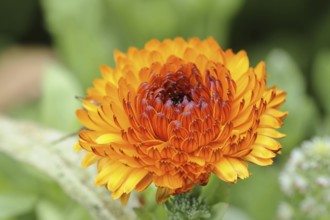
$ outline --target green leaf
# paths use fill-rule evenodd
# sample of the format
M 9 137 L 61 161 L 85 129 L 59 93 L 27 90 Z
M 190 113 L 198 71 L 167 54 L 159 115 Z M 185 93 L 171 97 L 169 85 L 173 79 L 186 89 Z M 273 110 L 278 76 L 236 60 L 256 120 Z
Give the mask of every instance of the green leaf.
M 67 208 L 65 214 L 65 219 L 74 220 L 91 220 L 91 218 L 89 214 L 86 209 L 83 208 L 77 205 L 75 205 Z
M 199 1 L 181 0 L 183 1 L 171 0 L 135 0 L 137 1 L 123 0 L 119 1 L 115 0 L 98 1 L 82 0 L 59 0 L 55 1 L 51 0 L 42 0 L 41 3 L 43 7 L 47 25 L 52 36 L 57 49 L 66 64 L 76 75 L 85 87 L 91 85 L 93 79 L 100 76 L 99 71 L 99 65 L 104 64 L 113 65 L 113 53 L 114 49 L 118 49 L 126 51 L 129 46 L 136 46 L 141 47 L 148 41 L 153 38 L 161 40 L 168 37 L 172 38 L 177 36 L 181 36 L 186 38 L 197 37 L 205 38 L 209 36 L 215 37 L 224 46 L 228 41 L 230 29 L 230 23 L 245 1 L 241 0 L 221 0 Z
M 147 209 L 143 208 L 134 208 L 134 210 L 138 218 L 138 220 L 152 220 L 154 219 L 152 215 Z
M 330 46 L 330 40 L 329 42 L 330 36 L 330 29 L 327 27 L 329 27 L 330 19 L 330 9 L 328 6 L 326 11 L 319 17 L 322 19 L 318 19 L 317 22 L 313 23 L 313 29 L 314 33 L 313 34 L 313 38 L 314 38 L 311 43 L 313 43 L 313 48 L 329 48 Z
M 112 55 L 114 49 L 120 47 L 119 41 L 119 37 L 116 30 L 111 26 L 107 20 L 115 19 L 108 11 L 104 1 L 76 0 L 72 0 L 68 1 L 64 0 L 42 0 L 41 4 L 43 8 L 48 29 L 52 35 L 57 50 L 64 62 L 73 72 L 78 79 L 82 82 L 84 87 L 91 86 L 93 79 L 100 77 L 99 70 L 100 64 L 112 64 Z M 120 22 L 121 18 L 113 21 Z
M 0 153 L 0 189 L 4 191 L 17 191 L 17 194 L 23 193 L 24 194 L 31 194 L 33 193 L 38 194 L 44 185 L 45 181 L 50 182 L 49 178 L 42 174 L 34 168 L 26 164 L 21 164 L 23 163 L 17 161 L 2 153 Z
M 240 209 L 233 207 L 230 206 L 225 213 L 222 219 L 223 220 L 251 220 L 247 214 L 243 211 Z
M 161 205 L 157 204 L 154 200 L 153 204 L 156 206 L 151 210 L 149 211 L 153 214 L 153 218 L 156 220 L 168 220 L 166 211 L 164 207 L 164 205 Z
M 323 119 L 321 123 L 321 124 L 318 125 L 316 134 L 319 136 L 329 136 L 330 134 L 330 114 L 327 114 Z
M 36 122 L 41 123 L 40 108 L 40 102 L 38 101 L 32 101 L 34 102 L 29 102 L 22 105 L 16 106 L 8 112 L 8 114 L 10 117 L 22 119 Z
M 21 215 L 29 212 L 32 211 L 35 205 L 37 198 L 35 195 L 29 195 L 13 193 L 5 192 L 0 192 L 0 219 L 6 219 Z
M 66 131 L 72 131 L 78 129 L 79 125 L 75 116 L 75 110 L 81 106 L 80 102 L 75 99 L 75 96 L 83 94 L 82 90 L 80 86 L 72 74 L 66 69 L 58 63 L 52 63 L 47 66 L 46 70 L 42 84 L 42 93 L 41 110 L 42 122 L 51 127 Z
M 305 139 L 315 133 L 314 132 L 320 128 L 320 114 L 316 104 L 314 100 L 309 96 L 307 96 L 303 99 L 295 106 L 292 104 L 288 103 L 283 106 L 283 109 L 288 111 L 289 115 L 285 119 L 283 128 L 280 130 L 287 136 L 281 140 L 280 140 L 283 146 L 282 151 L 285 157 L 289 156 L 288 152 L 295 147 Z M 289 102 L 289 100 L 286 101 Z
M 306 94 L 306 85 L 303 74 L 294 61 L 286 51 L 279 49 L 273 49 L 266 58 L 268 76 L 267 85 L 272 86 L 274 85 L 287 92 L 287 99 L 281 110 L 290 112 L 284 122 L 284 127 L 280 130 L 287 135 L 282 141 L 284 146 L 283 151 L 289 151 L 298 144 L 315 130 L 315 122 L 318 122 L 319 118 L 319 112 L 313 99 Z
M 65 219 L 66 216 L 62 215 L 63 211 L 60 209 L 54 204 L 49 201 L 45 200 L 40 200 L 42 201 L 38 202 L 36 209 L 36 214 L 38 219 L 41 220 L 60 220 Z
M 276 32 L 271 34 L 265 40 L 261 41 L 256 44 L 248 44 L 245 49 L 249 52 L 249 56 L 251 65 L 253 66 L 257 65 L 260 61 L 265 59 L 269 53 L 280 45 L 281 49 L 285 51 L 292 56 L 292 58 L 296 64 L 296 68 L 303 70 L 304 77 L 310 72 L 304 70 L 310 68 L 311 53 L 305 53 L 313 46 L 307 43 L 310 43 L 310 38 L 304 35 L 297 33 L 282 31 L 280 32 Z
M 220 202 L 215 204 L 211 207 L 211 219 L 214 220 L 222 220 L 228 208 L 228 203 Z
M 244 1 L 240 0 L 213 0 L 212 4 L 206 9 L 204 16 L 208 17 L 206 27 L 207 27 L 205 31 L 206 36 L 205 37 L 209 36 L 213 36 L 218 40 L 222 47 L 224 47 L 228 45 L 230 34 L 231 22 L 244 4 Z M 201 2 L 207 2 L 206 0 Z M 198 16 L 197 19 L 201 19 Z
M 285 90 L 288 94 L 288 99 L 292 102 L 300 101 L 306 94 L 306 83 L 303 75 L 301 71 L 293 59 L 285 50 L 279 49 L 273 49 L 268 55 L 266 59 L 267 68 L 268 76 L 267 82 L 269 86 L 274 85 L 278 86 L 281 89 Z
M 258 220 L 273 219 L 276 214 L 277 209 L 279 202 L 282 198 L 282 193 L 280 189 L 278 179 L 279 171 L 278 167 L 273 166 L 269 167 L 261 167 L 254 165 L 249 164 L 249 169 L 252 174 L 250 177 L 244 180 L 239 180 L 237 184 L 231 184 L 231 196 L 229 204 L 234 206 L 240 209 L 245 211 L 253 220 Z
M 327 50 L 323 50 L 318 52 L 313 65 L 313 72 L 312 76 L 313 82 L 313 87 L 321 103 L 323 108 L 325 109 L 328 114 L 330 114 L 330 101 L 329 96 L 330 92 L 330 88 L 329 84 L 330 80 L 330 51 L 329 49 Z
M 157 187 L 154 186 L 156 185 L 151 184 L 151 185 L 142 192 L 141 191 L 140 197 L 143 201 L 143 203 L 148 210 L 153 210 L 157 208 L 158 206 L 155 201 L 156 197 Z
M 210 206 L 217 204 L 220 202 L 227 202 L 229 199 L 229 184 L 222 181 L 218 179 L 215 175 L 211 175 L 210 179 L 207 185 L 202 187 L 201 197 L 205 199 L 206 203 Z

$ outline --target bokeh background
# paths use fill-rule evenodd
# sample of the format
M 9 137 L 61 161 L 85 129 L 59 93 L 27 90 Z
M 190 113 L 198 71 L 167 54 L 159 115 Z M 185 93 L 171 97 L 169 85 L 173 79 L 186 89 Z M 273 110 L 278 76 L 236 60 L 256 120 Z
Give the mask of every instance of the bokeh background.
M 247 219 L 254 220 L 275 219 L 279 203 L 283 198 L 283 194 L 280 190 L 278 180 L 279 173 L 288 159 L 290 151 L 309 138 L 316 135 L 330 134 L 330 0 L 273 0 L 269 1 L 255 0 L 134 0 L 69 0 L 0 0 L 0 114 L 14 118 L 27 120 L 68 133 L 75 131 L 80 128 L 73 112 L 81 105 L 75 96 L 84 96 L 86 88 L 91 87 L 93 79 L 100 77 L 99 68 L 101 64 L 113 65 L 113 49 L 119 49 L 125 52 L 129 46 L 143 47 L 144 43 L 152 38 L 162 39 L 180 36 L 185 38 L 213 36 L 224 49 L 231 48 L 236 52 L 242 49 L 246 50 L 250 59 L 250 65 L 255 65 L 261 60 L 266 60 L 268 74 L 268 85 L 275 85 L 288 92 L 287 101 L 282 109 L 290 111 L 282 131 L 288 135 L 282 141 L 283 147 L 282 155 L 276 158 L 274 165 L 269 167 L 258 167 L 250 165 L 252 174 L 250 178 L 230 186 L 230 210 L 226 219 Z M 19 163 L 4 154 L 0 154 L 0 219 L 9 220 L 22 220 L 91 219 L 86 211 L 68 197 L 54 181 L 33 168 Z M 68 151 L 72 151 L 72 146 L 68 146 Z M 0 125 L 0 130 L 6 128 Z

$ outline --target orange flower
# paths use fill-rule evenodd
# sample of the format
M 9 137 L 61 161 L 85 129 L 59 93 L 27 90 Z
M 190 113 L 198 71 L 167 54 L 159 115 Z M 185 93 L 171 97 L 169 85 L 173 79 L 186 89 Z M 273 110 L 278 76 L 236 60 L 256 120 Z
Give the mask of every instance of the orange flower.
M 225 182 L 236 182 L 238 178 L 247 178 L 249 174 L 247 161 L 263 166 L 272 164 L 274 158 L 281 148 L 281 144 L 272 138 L 283 138 L 284 135 L 275 130 L 281 126 L 286 113 L 278 110 L 287 95 L 274 87 L 266 89 L 265 63 L 261 62 L 254 68 L 249 66 L 249 61 L 245 52 L 241 51 L 236 54 L 229 50 L 223 51 L 213 38 L 202 41 L 196 38 L 185 41 L 180 37 L 173 40 L 166 39 L 162 42 L 155 40 L 148 42 L 144 49 L 130 48 L 126 54 L 116 51 L 115 56 L 116 67 L 112 68 L 105 66 L 101 67 L 103 79 L 96 79 L 83 102 L 83 109 L 79 109 L 76 113 L 80 121 L 86 128 L 79 132 L 80 141 L 76 144 L 76 149 L 83 149 L 87 152 L 82 164 L 86 167 L 96 162 L 98 166 L 98 174 L 95 181 L 98 186 L 105 185 L 115 199 L 120 198 L 123 204 L 126 203 L 132 190 L 143 191 L 153 182 L 157 188 L 156 202 L 164 202 L 169 196 L 190 191 L 197 185 L 206 185 L 212 172 Z

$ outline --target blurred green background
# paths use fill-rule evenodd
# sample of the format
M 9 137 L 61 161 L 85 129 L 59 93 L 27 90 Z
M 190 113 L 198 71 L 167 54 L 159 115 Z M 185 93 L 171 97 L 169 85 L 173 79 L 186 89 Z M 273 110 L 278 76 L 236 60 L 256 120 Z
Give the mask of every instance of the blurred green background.
M 276 219 L 277 206 L 282 198 L 278 183 L 278 175 L 292 149 L 311 136 L 330 134 L 330 128 L 330 19 L 330 0 L 274 0 L 270 1 L 254 0 L 137 0 L 133 1 L 125 0 L 38 0 L 0 0 L 0 112 L 12 117 L 30 120 L 66 132 L 72 132 L 80 127 L 73 113 L 81 104 L 73 96 L 84 96 L 86 88 L 92 85 L 92 80 L 100 76 L 98 67 L 102 64 L 114 65 L 112 51 L 118 49 L 125 51 L 130 46 L 143 47 L 144 43 L 153 38 L 161 39 L 181 36 L 185 38 L 213 36 L 224 49 L 231 48 L 236 52 L 242 49 L 247 50 L 252 66 L 261 60 L 267 61 L 268 85 L 275 85 L 288 92 L 287 101 L 282 109 L 290 112 L 282 131 L 288 135 L 283 141 L 283 154 L 277 158 L 274 165 L 269 167 L 250 166 L 253 174 L 250 178 L 230 187 L 230 208 L 226 219 Z M 0 219 L 24 220 L 35 219 L 45 220 L 68 219 L 90 219 L 85 210 L 69 199 L 55 182 L 32 168 L 18 163 L 7 156 L 0 154 Z

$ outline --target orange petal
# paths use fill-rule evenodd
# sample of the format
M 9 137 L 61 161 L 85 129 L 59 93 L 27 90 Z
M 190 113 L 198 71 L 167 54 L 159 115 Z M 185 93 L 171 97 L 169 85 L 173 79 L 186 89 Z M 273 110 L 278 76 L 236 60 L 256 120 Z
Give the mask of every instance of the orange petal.
M 277 150 L 281 149 L 282 146 L 281 145 L 278 141 L 274 140 L 273 138 L 262 135 L 258 135 L 256 140 L 255 143 L 257 145 L 263 146 L 273 151 L 277 151 Z
M 268 158 L 266 159 L 257 157 L 253 155 L 250 154 L 245 157 L 246 160 L 258 165 L 263 166 L 267 166 L 272 164 L 273 162 L 273 160 Z
M 95 153 L 87 152 L 82 162 L 82 166 L 85 168 L 89 166 L 94 163 L 101 158 L 100 156 L 93 154 Z
M 118 184 L 119 187 L 115 187 L 111 189 L 114 189 L 111 196 L 115 199 L 116 199 L 122 196 L 122 195 L 129 194 L 143 178 L 147 175 L 148 171 L 141 169 L 140 170 L 136 169 L 130 169 L 130 171 L 128 171 L 128 174 L 124 174 L 124 180 L 122 181 L 120 181 L 120 185 Z M 114 180 L 109 180 L 112 181 Z M 109 187 L 109 182 L 108 185 Z
M 95 124 L 95 122 L 91 120 L 91 119 L 88 114 L 86 110 L 80 109 L 76 111 L 76 116 L 77 114 L 78 119 L 82 125 L 83 124 L 86 127 L 92 130 L 102 130 L 99 125 Z
M 115 191 L 122 186 L 122 185 L 129 175 L 129 174 L 134 170 L 130 168 L 123 165 L 121 166 L 119 166 L 111 175 L 108 181 L 107 186 L 108 189 L 113 192 L 111 196 L 115 199 L 119 198 L 122 194 L 123 193 L 119 194 L 120 193 L 115 194 Z
M 261 135 L 273 138 L 281 138 L 285 137 L 285 134 L 279 132 L 271 128 L 261 128 L 257 129 L 258 134 Z
M 167 174 L 166 174 L 162 176 L 158 176 L 154 177 L 154 182 L 156 186 L 161 187 L 165 187 L 171 189 L 175 189 L 180 188 L 183 184 L 183 182 L 181 178 L 180 177 Z
M 245 51 L 241 51 L 236 54 L 232 54 L 234 53 L 230 50 L 227 50 L 226 53 L 226 63 L 225 65 L 230 72 L 234 80 L 236 80 L 238 79 L 248 70 L 249 66 L 249 61 L 247 55 Z
M 275 128 L 280 128 L 282 124 L 281 120 L 278 119 L 270 115 L 265 114 L 260 117 L 260 125 L 258 126 L 262 127 Z
M 115 134 L 105 134 L 100 136 L 94 141 L 98 144 L 106 144 L 114 142 L 119 142 L 119 143 L 123 142 L 123 139 L 121 135 Z
M 121 195 L 120 200 L 122 205 L 126 205 L 130 197 L 130 193 L 125 193 Z
M 74 150 L 77 151 L 79 151 L 83 149 L 80 145 L 79 142 L 76 142 L 74 146 Z
M 161 204 L 165 202 L 171 194 L 172 191 L 169 189 L 165 187 L 159 187 L 157 188 L 156 197 L 156 202 L 159 204 Z
M 136 186 L 136 188 L 135 186 L 136 191 L 140 192 L 144 190 L 151 184 L 152 180 L 152 176 L 149 174 L 147 174 Z
M 266 69 L 265 62 L 261 61 L 262 62 L 259 62 L 255 68 L 255 72 L 258 80 L 263 79 L 261 78 L 266 78 L 266 72 L 265 74 Z
M 288 113 L 289 112 L 282 112 L 276 109 L 270 108 L 268 108 L 265 113 L 266 114 L 270 115 L 274 117 L 282 120 Z
M 148 173 L 148 171 L 140 168 L 141 169 L 134 169 L 130 174 L 123 184 L 122 185 L 120 189 L 123 190 L 124 193 L 128 193 L 132 191 L 137 185 Z
M 227 158 L 223 157 L 218 162 L 213 165 L 214 167 L 213 171 L 216 175 L 217 177 L 226 182 L 236 182 L 237 180 L 237 173 L 236 171 Z
M 250 154 L 259 158 L 267 159 L 270 158 L 274 158 L 276 155 L 277 154 L 272 151 L 262 146 L 257 146 L 256 144 L 253 148 L 252 152 Z
M 95 183 L 98 187 L 99 186 L 106 184 L 108 181 L 113 172 L 119 168 L 121 166 L 123 166 L 119 163 L 117 162 L 113 164 L 109 164 L 109 166 L 105 167 L 101 170 L 99 172 L 96 178 L 95 179 Z
M 242 160 L 234 158 L 228 158 L 228 160 L 235 170 L 236 171 L 239 178 L 244 179 L 248 177 L 249 177 L 248 166 L 246 162 Z
M 200 166 L 204 166 L 205 164 L 205 159 L 199 158 L 200 157 L 189 156 L 188 161 L 191 162 L 198 164 Z

